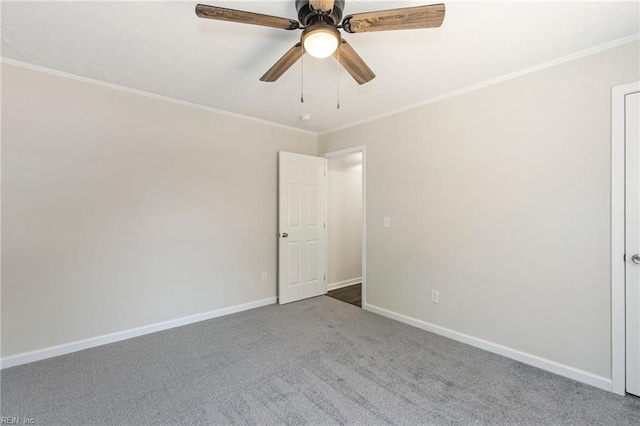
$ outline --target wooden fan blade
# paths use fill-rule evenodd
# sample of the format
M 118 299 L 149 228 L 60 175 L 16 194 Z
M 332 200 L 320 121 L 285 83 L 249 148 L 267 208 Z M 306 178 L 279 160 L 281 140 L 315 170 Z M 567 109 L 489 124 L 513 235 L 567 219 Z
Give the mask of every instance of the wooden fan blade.
M 300 25 L 297 21 L 285 18 L 237 10 L 199 4 L 195 8 L 197 17 L 233 22 L 258 25 L 289 30 L 298 29 Z
M 356 81 L 357 83 L 361 85 L 370 81 L 375 78 L 375 74 L 373 72 L 366 64 L 363 60 L 345 40 L 342 40 L 340 48 L 334 52 L 334 55 L 339 62 Z
M 301 43 L 297 43 L 270 68 L 260 79 L 261 81 L 268 82 L 274 82 L 288 70 L 297 60 L 301 58 L 304 52 L 303 48 Z
M 386 10 L 349 15 L 343 19 L 342 26 L 346 32 L 353 33 L 394 30 L 409 29 L 432 28 L 441 26 L 445 15 L 445 4 L 435 4 L 431 5 L 403 8 Z

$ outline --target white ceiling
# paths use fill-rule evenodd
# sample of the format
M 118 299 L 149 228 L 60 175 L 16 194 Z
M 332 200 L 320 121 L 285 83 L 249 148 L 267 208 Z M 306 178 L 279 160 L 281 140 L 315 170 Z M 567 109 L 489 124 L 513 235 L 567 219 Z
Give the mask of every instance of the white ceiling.
M 640 31 L 639 2 L 476 1 L 472 2 L 446 1 L 446 16 L 442 27 L 437 29 L 351 34 L 344 36 L 378 76 L 369 83 L 359 87 L 342 68 L 339 77 L 340 109 L 336 109 L 338 73 L 335 59 L 304 58 L 304 105 L 300 102 L 301 66 L 299 61 L 275 83 L 261 83 L 258 78 L 299 39 L 300 31 L 289 31 L 196 18 L 194 9 L 197 2 L 297 19 L 294 1 L 267 1 L 194 0 L 174 2 L 50 2 L 24 2 L 2 1 L 2 57 L 302 129 L 322 133 L 543 63 L 596 46 L 636 34 Z M 434 3 L 438 1 L 376 1 L 346 0 L 345 14 Z M 311 114 L 311 120 L 303 122 L 298 119 L 304 113 Z

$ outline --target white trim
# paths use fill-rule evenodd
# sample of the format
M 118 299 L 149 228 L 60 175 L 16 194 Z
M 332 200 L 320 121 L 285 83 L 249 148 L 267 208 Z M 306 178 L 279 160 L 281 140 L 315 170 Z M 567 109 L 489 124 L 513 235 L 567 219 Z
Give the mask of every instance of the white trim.
M 350 286 L 361 283 L 362 281 L 362 277 L 358 277 L 354 278 L 338 282 L 328 284 L 327 286 L 327 290 L 329 291 L 338 289 Z
M 332 158 L 356 153 L 361 152 L 362 154 L 362 242 L 361 246 L 362 254 L 362 262 L 361 271 L 362 275 L 361 280 L 362 285 L 361 294 L 361 299 L 362 308 L 366 310 L 366 297 L 367 293 L 366 288 L 366 273 L 367 269 L 366 256 L 366 207 L 366 145 L 363 145 L 356 146 L 336 151 L 327 152 L 321 154 L 321 157 L 328 158 Z
M 439 326 L 372 305 L 368 305 L 366 309 L 372 312 L 404 323 L 478 348 L 557 374 L 610 392 L 612 383 L 610 379 L 582 370 L 524 352 Z
M 0 62 L 6 64 L 19 67 L 52 75 L 108 88 L 128 93 L 171 103 L 236 118 L 248 120 L 266 125 L 317 136 L 316 132 L 285 125 L 271 121 L 256 118 L 240 114 L 214 108 L 174 98 L 160 95 L 140 90 L 92 79 L 74 74 L 68 73 L 15 60 L 3 57 L 1 57 Z
M 366 193 L 367 182 L 366 177 L 366 167 L 367 162 L 366 157 L 366 148 L 363 144 L 361 147 L 362 157 L 362 207 L 363 205 L 362 214 L 362 266 L 361 270 L 362 276 L 361 299 L 361 304 L 366 311 L 367 292 L 366 289 L 367 261 L 366 226 L 366 214 L 367 210 Z
M 626 320 L 625 305 L 625 265 L 623 258 L 625 251 L 625 95 L 640 91 L 640 82 L 635 82 L 612 88 L 611 145 L 611 274 L 612 331 L 612 391 L 617 394 L 624 395 L 626 390 L 625 345 L 625 324 Z
M 358 146 L 352 147 L 336 151 L 333 151 L 321 154 L 322 157 L 327 158 L 333 158 L 348 155 L 357 153 L 362 152 L 364 152 L 365 147 L 364 145 L 360 145 Z
M 349 128 L 364 124 L 437 102 L 513 79 L 577 59 L 595 54 L 627 44 L 636 41 L 640 39 L 640 33 L 636 33 L 631 35 L 603 44 L 549 61 L 493 79 L 482 82 L 437 96 L 403 107 L 372 116 L 352 123 L 319 132 L 319 136 L 332 133 Z
M 275 304 L 276 302 L 276 297 L 269 298 L 234 306 L 223 308 L 208 312 L 202 313 L 167 321 L 86 339 L 2 358 L 0 365 L 2 369 L 37 361 L 74 352 L 120 341 L 169 329 L 202 321 L 227 315 L 260 307 Z

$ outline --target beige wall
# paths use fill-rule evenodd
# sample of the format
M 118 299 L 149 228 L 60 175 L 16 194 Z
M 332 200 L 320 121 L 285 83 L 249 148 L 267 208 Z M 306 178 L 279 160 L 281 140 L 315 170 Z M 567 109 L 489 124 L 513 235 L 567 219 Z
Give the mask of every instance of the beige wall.
M 320 137 L 320 153 L 358 145 L 367 145 L 367 302 L 375 306 L 605 377 L 610 378 L 610 144 L 610 87 L 640 80 L 638 46 L 636 42 L 388 117 Z M 430 288 L 440 290 L 440 304 L 429 303 Z M 383 216 L 391 216 L 392 229 L 382 229 Z
M 328 176 L 327 180 L 328 192 L 327 208 L 328 224 L 327 236 L 328 246 L 328 287 L 347 281 L 361 278 L 362 274 L 362 153 L 355 153 L 347 155 L 328 159 Z
M 317 155 L 317 136 L 239 118 L 231 117 L 4 64 L 2 68 L 2 357 L 245 303 L 276 297 L 277 150 Z M 260 273 L 266 271 L 270 275 L 267 283 L 260 282 Z

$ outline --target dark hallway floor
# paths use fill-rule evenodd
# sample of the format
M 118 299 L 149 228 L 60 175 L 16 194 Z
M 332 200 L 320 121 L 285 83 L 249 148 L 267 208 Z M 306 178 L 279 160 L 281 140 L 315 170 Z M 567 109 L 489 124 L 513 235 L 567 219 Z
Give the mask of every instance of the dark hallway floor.
M 334 290 L 328 292 L 327 295 L 328 296 L 347 303 L 360 307 L 362 307 L 362 284 L 356 284 L 349 286 L 345 287 Z

